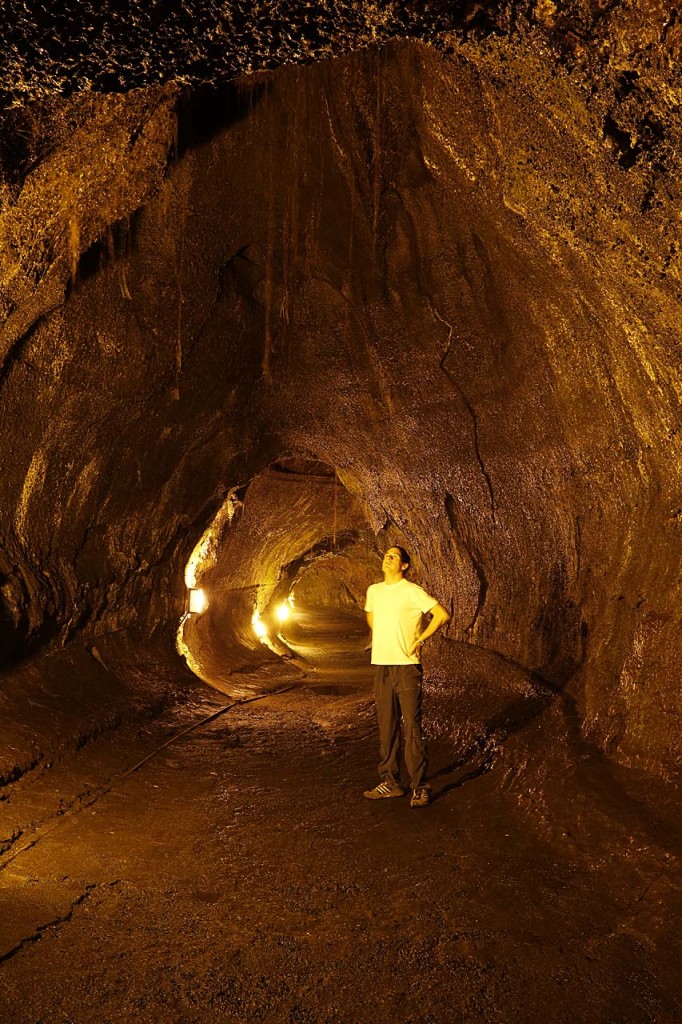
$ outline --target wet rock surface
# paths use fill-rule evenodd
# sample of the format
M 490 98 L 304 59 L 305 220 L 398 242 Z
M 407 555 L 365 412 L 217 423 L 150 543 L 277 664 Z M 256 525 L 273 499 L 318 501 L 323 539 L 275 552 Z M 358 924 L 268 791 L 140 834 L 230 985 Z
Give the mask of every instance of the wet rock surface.
M 679 20 L 674 9 L 645 3 L 249 5 L 139 6 L 124 14 L 66 6 L 62 20 L 27 4 L 4 5 L 0 160 L 0 682 L 1 1017 L 25 1022 L 150 1021 L 533 1022 L 541 1020 L 661 1024 L 680 1020 L 679 950 L 680 586 L 680 211 Z M 375 741 L 364 656 L 363 593 L 383 545 L 401 543 L 412 551 L 414 577 L 453 613 L 448 631 L 428 644 L 427 679 L 435 803 L 424 812 L 361 800 L 374 772 Z M 229 695 L 258 699 L 203 724 L 219 705 L 182 666 L 173 644 L 182 617 L 198 671 Z M 250 618 L 299 593 L 300 617 L 261 645 Z M 188 559 L 214 529 L 213 561 L 188 582 Z M 188 586 L 208 588 L 209 612 L 188 620 Z M 322 608 L 335 622 L 317 633 L 309 627 Z M 199 726 L 127 774 L 186 726 Z M 298 495 L 281 481 L 306 478 Z
M 677 240 L 679 130 L 662 64 L 647 87 L 651 117 L 667 126 L 663 136 L 642 126 L 626 162 L 607 117 L 622 127 L 635 112 L 644 79 L 602 67 L 597 88 L 588 68 L 566 66 L 525 38 L 458 41 L 447 55 L 411 41 L 240 81 L 175 111 L 172 89 L 72 100 L 56 118 L 62 133 L 6 204 L 0 228 L 7 309 L 0 440 L 14 458 L 0 481 L 2 624 L 9 656 L 137 625 L 150 631 L 184 613 L 183 569 L 192 548 L 232 494 L 244 495 L 266 469 L 286 456 L 322 461 L 357 501 L 371 533 L 412 548 L 419 577 L 454 614 L 449 636 L 496 651 L 576 698 L 585 733 L 616 758 L 668 775 L 679 767 L 679 379 L 680 275 Z M 272 572 L 254 553 L 247 574 L 256 589 Z M 321 528 L 286 557 L 298 557 L 330 531 Z M 69 110 L 80 128 L 64 131 Z M 55 216 L 42 217 L 52 196 Z
M 648 0 L 632 3 L 573 0 L 522 5 L 506 0 L 484 4 L 474 0 L 454 4 L 445 0 L 364 2 L 360 0 L 280 0 L 248 3 L 187 0 L 183 3 L 120 5 L 64 2 L 57 13 L 40 0 L 8 0 L 3 9 L 1 96 L 6 104 L 18 104 L 46 96 L 89 90 L 117 92 L 170 80 L 195 85 L 291 63 L 306 63 L 399 38 L 414 38 L 447 48 L 449 34 L 476 41 L 495 35 L 509 40 L 535 34 L 540 45 L 550 46 L 566 64 L 603 63 L 612 49 L 626 62 L 623 90 L 660 55 L 664 68 L 678 59 L 682 48 L 682 30 L 675 6 Z M 613 133 L 628 148 L 627 132 L 615 129 Z
M 11 791 L 1 813 L 22 814 L 34 801 L 34 831 L 17 841 L 0 862 L 0 1014 L 18 1024 L 223 1021 L 390 1022 L 618 1022 L 674 1024 L 682 1008 L 678 979 L 682 840 L 677 823 L 666 822 L 663 789 L 633 795 L 633 773 L 616 779 L 599 754 L 572 739 L 559 704 L 499 746 L 493 762 L 431 735 L 433 802 L 427 809 L 410 809 L 406 799 L 369 803 L 360 794 L 375 776 L 376 741 L 368 668 L 338 675 L 332 666 L 325 678 L 334 695 L 305 685 L 240 706 L 200 726 L 225 704 L 201 687 L 138 731 L 103 737 L 51 769 L 52 799 L 32 797 L 30 787 Z M 461 678 L 451 680 L 455 690 L 479 670 L 470 648 L 461 647 Z M 80 779 L 82 799 L 61 812 L 54 800 Z M 123 773 L 157 749 L 156 755 L 127 778 Z M 163 750 L 160 745 L 197 725 Z

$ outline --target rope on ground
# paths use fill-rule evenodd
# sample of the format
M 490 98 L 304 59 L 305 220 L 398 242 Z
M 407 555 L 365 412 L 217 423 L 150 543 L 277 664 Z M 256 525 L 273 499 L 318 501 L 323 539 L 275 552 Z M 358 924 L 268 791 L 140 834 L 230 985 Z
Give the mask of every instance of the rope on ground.
M 117 777 L 111 784 L 98 790 L 91 800 L 73 805 L 48 826 L 32 835 L 31 839 L 0 863 L 0 871 L 4 870 L 20 856 L 48 836 L 68 818 L 90 807 L 102 797 L 111 792 L 116 785 L 139 770 L 162 750 L 194 730 L 206 725 L 223 715 L 235 707 L 245 705 L 290 691 L 295 688 L 293 684 L 288 686 L 268 691 L 253 697 L 236 700 L 212 713 L 170 738 L 136 764 Z
M 237 700 L 193 724 L 178 734 L 170 738 L 119 777 L 119 782 L 137 771 L 163 749 L 199 727 L 208 724 L 238 705 L 244 705 L 290 691 L 294 687 L 292 685 L 275 690 L 249 698 Z

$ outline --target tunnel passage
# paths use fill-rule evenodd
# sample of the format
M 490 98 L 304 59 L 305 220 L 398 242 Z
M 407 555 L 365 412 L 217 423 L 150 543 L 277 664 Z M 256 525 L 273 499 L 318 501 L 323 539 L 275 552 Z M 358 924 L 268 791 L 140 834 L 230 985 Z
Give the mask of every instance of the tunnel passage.
M 185 573 L 192 603 L 180 626 L 178 646 L 193 671 L 211 685 L 234 694 L 255 685 L 252 673 L 259 669 L 260 686 L 296 669 L 312 673 L 334 664 L 337 676 L 342 665 L 353 671 L 369 663 L 366 649 L 368 634 L 362 609 L 367 586 L 381 575 L 377 541 L 358 499 L 341 483 L 334 468 L 317 460 L 285 456 L 260 473 L 245 487 L 232 489 L 193 553 Z M 192 596 L 201 591 L 205 608 Z
M 571 999 L 563 1019 L 653 1019 L 659 1007 L 643 966 L 674 946 L 676 879 L 659 837 L 629 826 L 640 806 L 612 831 L 613 777 L 583 744 L 586 736 L 615 758 L 669 775 L 682 767 L 680 656 L 680 358 L 682 258 L 679 235 L 681 128 L 677 86 L 682 22 L 653 3 L 490 5 L 470 0 L 458 5 L 327 4 L 343 26 L 348 7 L 367 18 L 358 53 L 345 30 L 317 42 L 288 20 L 281 35 L 244 29 L 242 68 L 252 72 L 211 103 L 178 104 L 179 84 L 158 85 L 163 30 L 146 53 L 121 17 L 133 56 L 117 62 L 153 76 L 153 87 L 110 94 L 111 69 L 69 99 L 57 97 L 17 116 L 0 142 L 1 367 L 0 401 L 0 643 L 15 655 L 67 645 L 0 687 L 0 782 L 26 776 L 115 725 L 124 704 L 158 708 L 184 670 L 170 639 L 184 610 L 183 570 L 196 540 L 212 520 L 187 581 L 210 602 L 183 621 L 182 644 L 197 674 L 228 693 L 267 687 L 287 673 L 363 658 L 360 594 L 375 565 L 374 539 L 390 520 L 418 560 L 428 590 L 453 611 L 452 628 L 428 646 L 428 712 L 448 755 L 437 783 L 454 798 L 443 848 L 445 800 L 410 838 L 416 857 L 405 860 L 400 835 L 349 811 L 342 760 L 303 793 L 304 772 L 285 771 L 291 786 L 243 789 L 251 753 L 274 776 L 255 743 L 200 763 L 183 776 L 171 760 L 155 794 L 172 796 L 170 829 L 203 780 L 222 797 L 209 824 L 183 836 L 171 889 L 166 848 L 149 847 L 156 902 L 144 904 L 121 831 L 121 800 L 95 865 L 75 833 L 71 861 L 42 865 L 86 890 L 45 911 L 11 950 L 35 991 L 35 952 L 60 967 L 52 922 L 70 925 L 62 945 L 67 966 L 90 963 L 98 907 L 104 936 L 119 936 L 108 987 L 100 952 L 73 992 L 93 997 L 128 989 L 131 908 L 143 917 L 138 957 L 147 983 L 152 945 L 161 950 L 173 1010 L 182 978 L 191 980 L 187 1013 L 277 1014 L 272 999 L 305 967 L 302 988 L 340 976 L 330 912 L 348 933 L 348 961 L 361 964 L 356 997 L 371 976 L 385 1011 L 406 1005 L 399 964 L 411 964 L 430 994 L 414 1018 L 448 1011 L 435 971 L 451 965 L 451 990 L 465 994 L 462 1020 L 525 1016 L 529 992 Z M 615 982 L 634 977 L 622 1014 L 604 1002 L 599 947 L 608 935 Z M 406 38 L 380 47 L 399 7 L 421 12 L 425 45 Z M 252 869 L 264 830 L 275 822 L 273 867 L 290 864 L 289 877 Z M 413 932 L 416 906 L 430 922 L 416 944 L 396 946 L 396 906 Z M 212 902 L 194 889 L 218 867 L 215 941 L 205 924 Z M 348 754 L 352 791 L 360 793 L 360 750 L 372 746 L 357 728 Z M 338 999 L 324 1007 L 287 1006 L 279 1020 L 338 1016 Z M 37 870 L 9 874 L 22 904 L 35 903 Z M 85 3 L 54 31 L 78 46 Z M 451 768 L 480 780 L 491 755 L 501 767 L 478 786 L 446 781 Z M 300 57 L 307 66 L 275 68 L 261 42 L 282 38 L 281 63 Z M 493 936 L 503 936 L 510 972 L 495 977 Z M 71 918 L 84 924 L 86 955 L 74 960 Z M 36 55 L 63 55 L 42 39 L 19 68 L 36 71 Z M 221 988 L 203 994 L 193 948 Z M 187 83 L 186 49 L 161 65 Z M 42 97 L 45 78 L 21 71 L 16 82 Z M 129 1019 L 154 1012 L 145 983 Z M 25 818 L 0 833 L 14 839 L 36 816 L 32 799 Z M 114 62 L 106 22 L 90 35 Z M 317 726 L 302 765 L 322 762 Z M 260 955 L 266 933 L 276 948 L 271 976 Z M 356 834 L 336 832 L 333 813 L 360 824 Z M 190 74 L 211 76 L 211 67 L 194 50 Z M 544 939 L 534 905 L 560 927 Z M 379 849 L 376 873 L 367 872 L 366 837 Z M 459 30 L 443 34 L 440 12 L 450 6 Z M 227 1 L 209 51 L 235 36 L 222 26 Z M 150 905 L 176 933 L 153 932 Z M 264 19 L 292 5 L 255 4 Z M 489 920 L 483 894 L 492 895 L 502 912 Z M 295 740 L 280 759 L 295 764 L 302 741 Z M 145 785 L 138 806 L 149 820 L 151 788 Z M 214 788 L 213 761 L 231 772 Z M 108 793 L 111 766 L 95 752 Z M 89 775 L 65 762 L 80 789 Z M 607 793 L 599 802 L 593 783 L 606 775 Z M 67 77 L 89 67 L 68 59 Z M 151 641 L 168 640 L 156 663 Z M 286 914 L 270 928 L 277 902 Z
M 331 551 L 320 556 L 304 560 L 290 585 L 288 602 L 291 609 L 279 629 L 284 642 L 307 661 L 316 663 L 319 668 L 333 668 L 336 679 L 344 669 L 349 671 L 367 663 L 369 637 L 363 608 L 367 587 L 380 577 L 380 564 L 370 537 L 365 536 L 341 551 Z
M 5 332 L 0 439 L 10 458 L 0 480 L 0 621 L 10 625 L 22 650 L 136 628 L 146 637 L 183 615 L 183 565 L 224 493 L 226 536 L 248 536 L 240 527 L 278 453 L 305 452 L 351 476 L 375 534 L 391 519 L 420 560 L 428 590 L 453 610 L 450 638 L 494 653 L 566 690 L 576 699 L 583 733 L 621 760 L 663 770 L 682 764 L 679 726 L 679 335 L 679 124 L 664 69 L 638 65 L 639 85 L 622 89 L 622 35 L 606 62 L 571 70 L 532 40 L 505 34 L 488 45 L 454 38 L 448 52 L 408 41 L 242 79 L 229 92 L 233 102 L 204 109 L 207 130 L 175 147 L 180 110 L 173 89 L 75 100 L 34 121 L 53 133 L 15 184 L 0 224 Z M 225 686 L 241 667 L 280 660 L 252 636 L 251 617 L 308 551 L 319 553 L 293 589 L 302 600 L 338 546 L 328 522 L 271 556 L 231 552 L 237 571 L 209 607 L 184 625 L 196 659 Z M 666 133 L 644 144 L 643 114 L 658 117 Z M 634 145 L 622 154 L 625 127 Z M 639 63 L 640 43 L 626 60 Z

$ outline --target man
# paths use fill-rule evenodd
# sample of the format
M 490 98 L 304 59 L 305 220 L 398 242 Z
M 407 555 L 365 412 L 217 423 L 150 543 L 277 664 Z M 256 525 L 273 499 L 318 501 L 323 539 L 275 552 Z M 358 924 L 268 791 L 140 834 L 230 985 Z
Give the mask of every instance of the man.
M 379 799 L 403 796 L 405 791 L 399 780 L 400 721 L 402 716 L 405 738 L 404 756 L 412 790 L 410 807 L 426 806 L 430 799 L 430 788 L 424 784 L 427 767 L 427 750 L 421 727 L 422 671 L 420 656 L 422 644 L 451 618 L 447 610 L 421 588 L 404 578 L 410 566 L 410 556 L 402 547 L 394 546 L 386 551 L 382 564 L 384 581 L 368 588 L 365 606 L 367 621 L 372 633 L 372 664 L 376 666 L 374 690 L 380 743 L 379 785 L 363 794 L 367 799 Z M 422 630 L 422 615 L 431 613 L 430 623 Z

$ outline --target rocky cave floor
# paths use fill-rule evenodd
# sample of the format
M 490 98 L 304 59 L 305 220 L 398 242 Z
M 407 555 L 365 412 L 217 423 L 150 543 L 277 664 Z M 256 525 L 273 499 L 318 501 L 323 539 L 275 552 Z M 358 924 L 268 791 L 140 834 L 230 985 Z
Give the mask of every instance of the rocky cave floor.
M 411 810 L 407 799 L 367 802 L 361 792 L 374 782 L 376 742 L 368 669 L 331 661 L 324 670 L 285 691 L 234 707 L 183 736 L 179 734 L 231 702 L 178 671 L 177 701 L 145 721 L 126 722 L 10 786 L 0 806 L 2 834 L 15 834 L 0 860 L 0 1021 L 7 1024 L 211 1024 L 221 1022 L 284 1024 L 506 1024 L 537 1021 L 546 1024 L 679 1024 L 682 1015 L 678 925 L 682 909 L 681 834 L 665 790 L 568 741 L 569 761 L 563 767 L 547 753 L 568 731 L 557 704 L 510 737 L 491 764 L 481 753 L 464 756 L 441 738 L 431 740 L 432 805 Z M 125 774 L 152 752 L 159 751 L 134 772 Z

